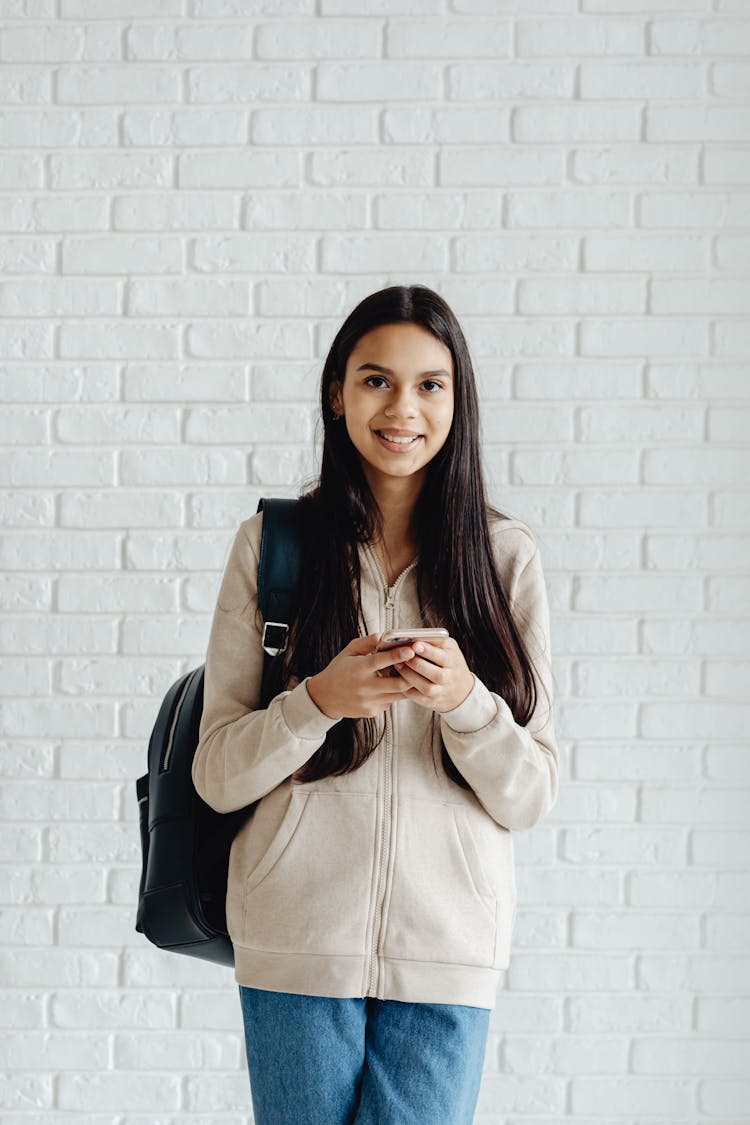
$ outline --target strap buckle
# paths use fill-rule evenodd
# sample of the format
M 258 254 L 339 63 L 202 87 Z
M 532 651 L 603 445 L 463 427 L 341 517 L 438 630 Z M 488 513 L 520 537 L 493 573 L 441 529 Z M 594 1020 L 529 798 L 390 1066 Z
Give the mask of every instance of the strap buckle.
M 285 651 L 287 645 L 289 626 L 285 623 L 271 621 L 267 621 L 264 625 L 262 639 L 262 646 L 265 652 L 272 656 L 276 656 L 281 652 Z

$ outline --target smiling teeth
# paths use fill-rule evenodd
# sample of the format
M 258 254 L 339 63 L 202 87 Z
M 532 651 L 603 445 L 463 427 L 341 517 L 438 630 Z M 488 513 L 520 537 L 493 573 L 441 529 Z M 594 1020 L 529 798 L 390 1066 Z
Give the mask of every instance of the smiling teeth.
M 407 444 L 417 440 L 419 434 L 409 438 L 405 437 L 393 437 L 381 432 L 381 436 L 386 440 L 396 443 Z

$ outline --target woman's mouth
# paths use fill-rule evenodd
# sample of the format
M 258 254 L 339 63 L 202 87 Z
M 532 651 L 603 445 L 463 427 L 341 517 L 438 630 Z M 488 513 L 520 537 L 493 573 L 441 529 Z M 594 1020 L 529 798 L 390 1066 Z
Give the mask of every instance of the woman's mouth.
M 405 452 L 413 449 L 418 442 L 422 439 L 423 435 L 416 435 L 408 439 L 406 436 L 398 437 L 394 435 L 389 438 L 385 436 L 382 431 L 373 431 L 383 446 L 394 452 Z

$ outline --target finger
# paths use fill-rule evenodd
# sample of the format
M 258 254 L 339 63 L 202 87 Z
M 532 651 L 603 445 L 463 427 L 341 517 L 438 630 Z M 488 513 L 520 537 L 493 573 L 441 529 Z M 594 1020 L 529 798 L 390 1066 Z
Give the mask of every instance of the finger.
M 394 647 L 394 648 L 378 652 L 372 652 L 371 657 L 375 669 L 379 672 L 384 669 L 409 659 L 414 656 L 414 651 L 412 647 L 404 646 Z
M 442 678 L 442 669 L 438 666 L 430 662 L 423 660 L 416 656 L 413 660 L 405 664 L 400 673 L 403 678 L 413 685 L 439 682 Z
M 441 646 L 437 646 L 431 643 L 424 641 L 416 641 L 413 647 L 418 659 L 422 659 L 423 662 L 430 662 L 435 665 L 442 666 L 446 663 L 446 655 Z
M 389 679 L 398 679 L 400 676 L 400 671 L 405 665 L 401 663 L 396 665 L 392 665 L 383 669 L 376 670 L 374 674 L 379 677 Z
M 401 668 L 399 675 L 406 683 L 420 691 L 424 691 L 425 687 L 430 686 L 435 683 L 435 678 L 424 675 L 419 669 L 414 666 L 417 662 L 417 657 Z M 426 668 L 435 667 L 435 665 L 425 664 Z
M 414 693 L 415 689 L 414 685 L 408 682 L 403 675 L 400 674 L 387 680 L 387 682 L 394 692 L 396 699 L 401 698 L 405 695 Z M 391 697 L 391 702 L 394 700 Z
M 379 633 L 374 633 L 352 639 L 347 647 L 350 653 L 358 655 L 371 653 L 377 645 L 380 635 Z
M 379 694 L 378 698 L 383 701 L 384 705 L 388 705 L 403 696 L 410 687 L 399 676 L 392 679 L 385 678 L 383 682 L 383 687 L 379 689 Z

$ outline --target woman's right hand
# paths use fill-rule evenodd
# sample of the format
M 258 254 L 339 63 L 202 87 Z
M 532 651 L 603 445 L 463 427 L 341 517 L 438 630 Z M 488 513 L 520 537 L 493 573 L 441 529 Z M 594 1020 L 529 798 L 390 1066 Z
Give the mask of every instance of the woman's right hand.
M 308 693 L 318 708 L 331 719 L 375 717 L 396 700 L 403 698 L 413 690 L 401 676 L 380 676 L 381 670 L 406 661 L 414 655 L 413 647 L 406 646 L 375 652 L 381 633 L 376 633 L 354 639 L 339 652 L 322 671 L 306 679 Z

